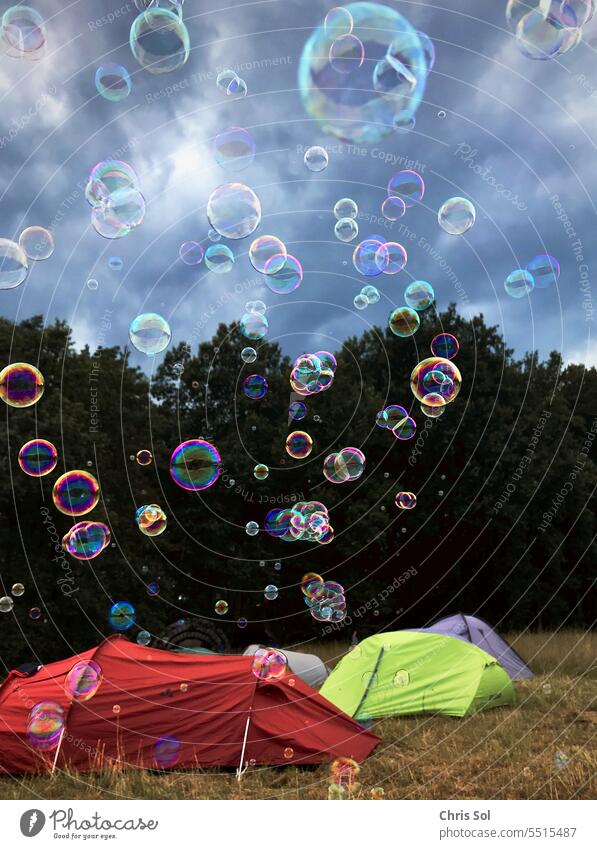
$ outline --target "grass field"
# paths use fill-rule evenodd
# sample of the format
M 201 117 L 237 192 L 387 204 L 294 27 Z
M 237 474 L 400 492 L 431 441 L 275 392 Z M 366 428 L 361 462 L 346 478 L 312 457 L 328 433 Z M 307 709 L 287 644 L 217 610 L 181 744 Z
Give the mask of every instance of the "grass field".
M 372 788 L 382 787 L 387 799 L 594 799 L 597 785 L 597 635 L 570 631 L 507 636 L 537 673 L 535 679 L 517 684 L 520 704 L 514 709 L 495 709 L 465 719 L 425 716 L 381 720 L 373 729 L 382 739 L 382 744 L 362 766 L 355 798 L 370 799 Z M 196 772 L 156 774 L 131 770 L 79 776 L 61 773 L 55 776 L 0 780 L 0 799 L 131 799 L 326 799 L 328 794 L 329 764 L 313 770 L 293 767 L 249 769 L 240 785 L 232 772 Z M 326 644 L 319 647 L 321 656 L 334 663 L 346 649 L 346 645 Z

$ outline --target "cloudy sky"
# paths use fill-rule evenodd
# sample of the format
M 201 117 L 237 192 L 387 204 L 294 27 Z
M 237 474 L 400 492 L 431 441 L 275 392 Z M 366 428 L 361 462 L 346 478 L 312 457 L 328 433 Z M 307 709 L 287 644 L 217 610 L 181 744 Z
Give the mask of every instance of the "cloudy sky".
M 597 345 L 592 338 L 592 271 L 597 261 L 595 137 L 597 93 L 597 19 L 586 25 L 582 43 L 562 58 L 545 62 L 524 58 L 505 24 L 503 0 L 453 0 L 387 3 L 433 39 L 437 56 L 413 129 L 357 151 L 327 135 L 304 110 L 297 84 L 298 63 L 305 41 L 333 4 L 314 0 L 256 0 L 246 3 L 185 0 L 184 14 L 192 49 L 187 64 L 172 73 L 156 77 L 140 67 L 131 53 L 127 36 L 137 12 L 133 0 L 101 0 L 67 3 L 32 0 L 47 22 L 48 53 L 39 63 L 0 55 L 0 161 L 2 237 L 16 239 L 26 225 L 51 227 L 57 248 L 50 260 L 34 264 L 27 281 L 17 289 L 0 292 L 3 315 L 18 319 L 42 312 L 49 323 L 57 316 L 71 323 L 77 344 L 126 344 L 130 320 L 142 311 L 160 312 L 171 322 L 174 341 L 209 339 L 219 322 L 240 319 L 246 301 L 260 297 L 267 303 L 271 339 L 279 339 L 288 353 L 332 347 L 371 324 L 385 324 L 392 304 L 399 304 L 410 278 L 432 282 L 440 310 L 455 300 L 466 317 L 481 312 L 500 327 L 518 353 L 537 348 L 543 356 L 557 348 L 570 361 L 597 364 Z M 206 201 L 214 187 L 232 178 L 213 160 L 213 136 L 230 125 L 248 128 L 257 143 L 257 158 L 240 178 L 260 196 L 264 215 L 259 233 L 276 233 L 305 266 L 304 284 L 289 296 L 272 295 L 248 263 L 248 240 L 230 243 L 237 258 L 231 273 L 218 275 L 201 266 L 190 269 L 178 259 L 178 245 L 189 239 L 207 242 Z M 105 158 L 122 158 L 135 168 L 148 204 L 142 225 L 121 240 L 105 240 L 92 229 L 83 186 L 92 167 Z M 387 233 L 407 246 L 410 261 L 404 274 L 375 278 L 383 298 L 361 313 L 351 303 L 365 281 L 351 266 L 352 249 L 334 239 L 333 203 L 345 195 L 358 202 L 360 234 Z M 427 186 L 423 203 L 401 219 L 407 231 L 378 220 L 388 178 L 415 160 Z M 502 286 L 507 273 L 544 251 L 556 256 L 563 268 L 558 285 L 513 301 Z M 439 204 L 454 194 L 471 198 L 478 212 L 475 226 L 463 237 L 448 236 L 437 226 Z M 118 104 L 100 98 L 94 84 L 95 70 L 108 60 L 126 65 L 133 79 L 132 94 Z M 216 74 L 225 67 L 237 68 L 249 87 L 245 99 L 230 99 L 217 88 Z M 328 169 L 314 175 L 303 164 L 303 149 L 315 143 L 329 148 Z M 108 258 L 117 255 L 125 262 L 121 272 L 110 271 Z M 96 290 L 86 286 L 90 277 L 99 281 Z

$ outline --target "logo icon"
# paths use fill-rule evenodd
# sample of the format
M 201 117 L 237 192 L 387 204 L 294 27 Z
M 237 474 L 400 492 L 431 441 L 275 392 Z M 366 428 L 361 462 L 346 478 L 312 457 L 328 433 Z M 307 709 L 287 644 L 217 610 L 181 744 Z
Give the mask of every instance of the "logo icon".
M 43 812 L 38 809 L 31 809 L 23 813 L 20 819 L 20 828 L 23 835 L 28 837 L 32 837 L 38 835 L 45 825 L 46 818 Z

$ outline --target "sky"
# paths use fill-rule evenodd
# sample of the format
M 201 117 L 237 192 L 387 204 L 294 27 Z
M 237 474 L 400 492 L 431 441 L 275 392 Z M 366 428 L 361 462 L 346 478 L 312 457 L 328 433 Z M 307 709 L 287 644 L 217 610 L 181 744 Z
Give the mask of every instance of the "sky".
M 62 3 L 32 0 L 46 22 L 48 52 L 39 62 L 0 55 L 0 237 L 17 240 L 24 227 L 38 224 L 52 230 L 56 247 L 51 259 L 33 264 L 27 279 L 18 289 L 0 291 L 1 315 L 17 320 L 41 313 L 49 324 L 57 317 L 72 325 L 75 345 L 126 345 L 130 321 L 141 312 L 159 312 L 171 323 L 173 342 L 210 340 L 219 323 L 240 320 L 246 301 L 262 298 L 268 307 L 269 341 L 278 340 L 290 356 L 305 350 L 339 349 L 343 340 L 373 325 L 384 325 L 411 279 L 425 279 L 434 285 L 438 310 L 455 301 L 465 318 L 482 312 L 489 323 L 498 325 L 515 353 L 562 351 L 566 361 L 597 365 L 592 273 L 597 261 L 595 135 L 597 95 L 597 18 L 586 25 L 581 43 L 566 55 L 547 61 L 532 61 L 521 53 L 505 21 L 505 3 L 500 0 L 444 0 L 440 2 L 387 2 L 416 28 L 430 35 L 437 54 L 412 131 L 391 133 L 376 144 L 354 146 L 327 135 L 303 106 L 296 78 L 304 43 L 334 4 L 311 0 L 259 0 L 244 3 L 186 0 L 182 13 L 192 44 L 188 62 L 170 74 L 152 75 L 140 66 L 129 49 L 129 29 L 138 12 L 132 0 Z M 260 197 L 264 217 L 256 234 L 274 233 L 304 265 L 303 285 L 287 296 L 272 294 L 247 259 L 249 240 L 229 241 L 236 264 L 227 275 L 182 264 L 177 251 L 182 241 L 197 240 L 209 245 L 206 201 L 216 186 L 238 178 Z M 148 206 L 144 222 L 123 239 L 105 240 L 93 230 L 83 188 L 94 164 L 113 157 L 133 165 Z M 353 244 L 341 244 L 334 236 L 334 203 L 347 195 L 359 204 L 359 238 L 380 232 L 405 245 L 410 259 L 403 274 L 365 279 L 352 267 Z M 556 256 L 562 268 L 558 284 L 516 301 L 507 295 L 502 282 L 509 273 L 543 252 Z M 379 212 L 390 176 L 408 166 L 420 171 L 427 187 L 423 201 L 392 226 Z M 246 128 L 256 141 L 255 161 L 239 175 L 229 175 L 213 158 L 213 137 L 231 125 Z M 477 210 L 475 226 L 463 236 L 448 236 L 437 224 L 437 209 L 455 194 L 470 199 Z M 118 104 L 104 100 L 95 89 L 95 70 L 107 61 L 123 64 L 132 75 L 132 93 Z M 217 73 L 231 66 L 247 83 L 247 97 L 229 98 L 216 86 Z M 329 165 L 315 174 L 304 167 L 303 151 L 313 144 L 328 148 Z M 352 298 L 370 281 L 380 288 L 381 300 L 360 313 Z M 122 271 L 109 270 L 109 257 L 122 257 Z M 145 367 L 144 356 L 134 352 L 133 360 Z

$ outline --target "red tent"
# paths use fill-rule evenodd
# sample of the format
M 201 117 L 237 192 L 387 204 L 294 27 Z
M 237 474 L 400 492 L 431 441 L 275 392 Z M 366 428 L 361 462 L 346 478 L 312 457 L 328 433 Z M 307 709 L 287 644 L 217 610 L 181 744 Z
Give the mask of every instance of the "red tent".
M 363 761 L 380 741 L 290 672 L 275 681 L 262 682 L 252 673 L 252 656 L 181 655 L 137 645 L 116 634 L 83 654 L 44 666 L 29 677 L 13 670 L 0 687 L 0 770 L 10 774 L 48 770 L 56 759 L 57 768 L 68 766 L 85 772 L 111 763 L 146 768 L 175 768 L 252 765 L 257 764 L 314 764 L 345 755 Z M 58 703 L 64 711 L 64 728 L 59 747 L 42 752 L 30 742 L 26 732 L 32 707 L 46 701 Z M 65 678 L 76 662 L 93 661 L 100 666 L 103 678 L 97 692 L 87 701 L 72 700 L 65 688 Z

